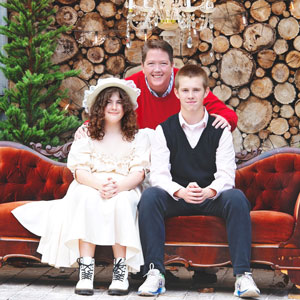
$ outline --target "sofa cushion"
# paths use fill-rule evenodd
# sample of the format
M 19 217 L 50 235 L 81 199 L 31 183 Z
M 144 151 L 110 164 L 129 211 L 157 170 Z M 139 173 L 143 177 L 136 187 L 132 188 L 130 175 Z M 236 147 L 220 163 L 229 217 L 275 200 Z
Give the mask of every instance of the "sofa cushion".
M 211 216 L 181 216 L 177 217 L 169 218 L 166 221 L 166 242 L 211 243 L 227 243 L 227 238 L 225 222 L 222 218 Z M 293 232 L 295 223 L 294 217 L 288 214 L 274 211 L 262 211 L 251 211 L 252 233 L 252 243 L 277 243 L 287 241 L 291 236 Z
M 33 234 L 22 226 L 18 221 L 13 215 L 11 212 L 13 209 L 17 207 L 25 204 L 31 202 L 29 201 L 20 201 L 16 202 L 2 203 L 0 205 L 0 237 L 12 237 L 33 238 L 37 238 L 37 236 Z
M 295 222 L 294 217 L 286 213 L 279 212 L 273 211 L 261 210 L 259 211 L 251 211 L 252 235 L 252 243 L 275 243 L 287 241 L 292 235 L 294 230 Z
M 210 216 L 180 216 L 166 219 L 166 242 L 213 243 L 227 243 L 226 227 L 223 219 L 218 217 Z M 252 243 L 277 243 L 287 241 L 293 233 L 295 222 L 294 218 L 288 214 L 274 211 L 251 211 L 252 233 Z M 36 238 L 36 236 L 24 228 L 10 212 L 15 208 L 30 201 L 20 201 L 0 204 L 0 229 L 1 237 L 17 237 Z

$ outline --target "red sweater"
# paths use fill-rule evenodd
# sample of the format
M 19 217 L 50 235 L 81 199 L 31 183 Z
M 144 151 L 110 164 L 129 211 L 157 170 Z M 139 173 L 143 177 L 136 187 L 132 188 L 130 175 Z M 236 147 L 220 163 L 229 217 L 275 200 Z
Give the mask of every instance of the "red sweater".
M 152 95 L 147 86 L 145 81 L 145 77 L 142 71 L 134 74 L 124 79 L 129 80 L 133 80 L 137 87 L 141 89 L 141 95 L 137 98 L 138 104 L 137 113 L 137 117 L 139 128 L 144 128 L 146 127 L 154 129 L 158 125 L 164 121 L 169 117 L 179 112 L 180 110 L 180 104 L 179 99 L 175 96 L 174 89 L 174 84 L 170 94 L 165 97 L 161 98 L 156 97 Z M 221 101 L 210 91 L 208 95 L 204 100 L 204 104 L 209 114 L 213 114 L 212 113 L 220 115 L 226 119 L 231 126 L 232 131 L 236 128 L 237 122 L 237 116 L 235 112 L 229 108 Z M 174 75 L 176 75 L 178 69 L 174 68 Z

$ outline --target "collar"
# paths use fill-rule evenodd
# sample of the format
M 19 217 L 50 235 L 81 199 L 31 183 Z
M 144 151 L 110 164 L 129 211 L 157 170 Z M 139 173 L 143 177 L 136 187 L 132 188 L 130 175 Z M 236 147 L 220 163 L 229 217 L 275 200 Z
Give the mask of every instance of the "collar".
M 158 98 L 162 98 L 165 97 L 171 93 L 174 81 L 174 70 L 172 70 L 172 72 L 168 88 L 167 89 L 162 96 L 159 96 L 155 91 L 151 89 L 148 82 L 146 76 L 145 78 L 146 84 L 148 88 L 152 95 L 153 95 Z
M 195 124 L 188 124 L 184 119 L 182 115 L 181 110 L 178 115 L 179 115 L 179 122 L 182 128 L 190 128 L 188 129 L 193 130 L 197 128 L 206 128 L 208 122 L 208 118 L 209 116 L 207 111 L 204 107 L 204 115 L 203 119 L 199 122 Z

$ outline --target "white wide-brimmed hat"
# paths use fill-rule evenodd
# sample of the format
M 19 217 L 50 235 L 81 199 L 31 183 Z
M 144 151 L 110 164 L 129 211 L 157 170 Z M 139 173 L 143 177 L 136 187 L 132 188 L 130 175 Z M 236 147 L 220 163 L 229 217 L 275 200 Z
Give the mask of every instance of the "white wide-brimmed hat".
M 127 80 L 115 78 L 106 78 L 104 79 L 99 79 L 96 86 L 91 86 L 88 91 L 87 89 L 84 93 L 84 98 L 82 104 L 85 109 L 86 112 L 89 113 L 91 108 L 93 104 L 100 92 L 107 88 L 112 87 L 117 87 L 125 91 L 129 97 L 132 103 L 135 110 L 138 106 L 137 101 L 138 96 L 140 95 L 141 91 L 140 89 L 136 87 L 135 83 L 131 80 Z

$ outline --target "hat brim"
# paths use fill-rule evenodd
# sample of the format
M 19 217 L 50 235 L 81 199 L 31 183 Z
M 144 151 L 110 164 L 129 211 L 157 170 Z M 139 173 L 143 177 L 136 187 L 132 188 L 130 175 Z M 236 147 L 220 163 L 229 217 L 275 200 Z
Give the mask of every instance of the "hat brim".
M 86 93 L 84 103 L 85 101 L 84 106 L 88 108 L 89 112 L 98 95 L 105 89 L 111 87 L 117 87 L 125 91 L 129 98 L 133 106 L 134 110 L 138 107 L 137 100 L 138 97 L 140 93 L 139 92 L 140 90 L 135 87 L 131 86 L 128 84 L 130 83 L 123 79 L 113 78 L 107 78 L 105 79 L 101 79 L 99 80 L 97 85 L 92 87 L 89 91 L 86 91 Z M 132 84 L 135 86 L 134 83 Z

